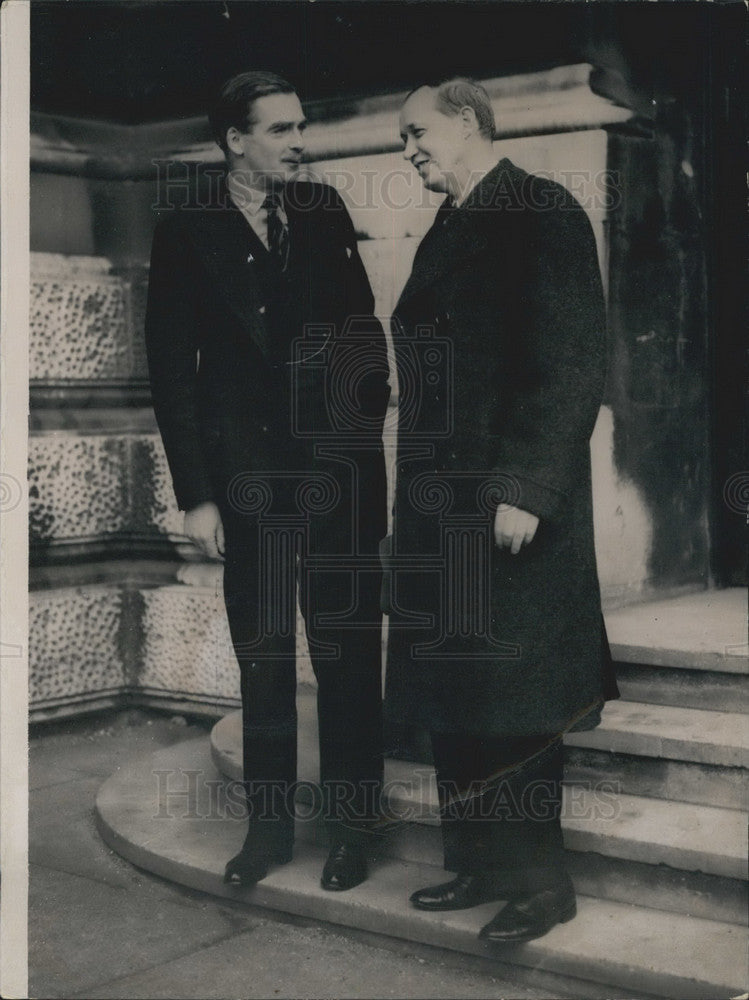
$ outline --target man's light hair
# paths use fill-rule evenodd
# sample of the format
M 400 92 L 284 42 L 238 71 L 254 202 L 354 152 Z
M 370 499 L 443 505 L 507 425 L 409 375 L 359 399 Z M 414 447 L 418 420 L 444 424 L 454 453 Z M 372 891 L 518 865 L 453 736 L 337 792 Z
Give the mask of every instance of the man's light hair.
M 458 114 L 462 108 L 467 106 L 473 109 L 478 123 L 480 133 L 485 139 L 493 140 L 496 129 L 494 114 L 489 96 L 485 88 L 480 84 L 468 78 L 456 77 L 442 82 L 433 87 L 435 93 L 436 105 L 439 111 L 448 116 L 453 116 Z

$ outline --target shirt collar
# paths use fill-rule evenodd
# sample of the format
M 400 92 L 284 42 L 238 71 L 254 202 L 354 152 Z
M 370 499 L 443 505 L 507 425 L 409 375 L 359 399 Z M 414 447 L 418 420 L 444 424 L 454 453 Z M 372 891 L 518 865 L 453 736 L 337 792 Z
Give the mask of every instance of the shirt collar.
M 258 216 L 267 196 L 264 191 L 250 186 L 241 180 L 242 176 L 230 171 L 227 176 L 227 185 L 230 197 L 233 202 L 240 211 L 253 217 Z

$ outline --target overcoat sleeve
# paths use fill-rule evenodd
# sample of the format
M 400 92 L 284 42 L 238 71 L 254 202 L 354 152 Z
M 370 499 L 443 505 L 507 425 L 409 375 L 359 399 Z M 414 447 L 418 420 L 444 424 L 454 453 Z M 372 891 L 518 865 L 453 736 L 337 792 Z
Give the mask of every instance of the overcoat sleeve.
M 186 234 L 182 231 L 176 216 L 169 216 L 158 223 L 153 239 L 145 327 L 147 354 L 154 410 L 166 453 L 178 506 L 183 510 L 188 510 L 213 497 L 201 436 L 196 390 L 197 386 L 198 342 L 196 298 L 198 291 L 193 261 L 190 257 Z
M 515 272 L 519 296 L 513 324 L 515 366 L 511 374 L 507 399 L 503 400 L 502 428 L 495 469 L 511 476 L 519 491 L 516 505 L 543 519 L 556 520 L 564 513 L 565 505 L 579 477 L 588 477 L 589 441 L 601 403 L 606 367 L 605 309 L 594 236 L 587 215 L 577 201 L 557 184 L 535 188 L 532 204 L 526 204 L 521 224 L 524 237 Z

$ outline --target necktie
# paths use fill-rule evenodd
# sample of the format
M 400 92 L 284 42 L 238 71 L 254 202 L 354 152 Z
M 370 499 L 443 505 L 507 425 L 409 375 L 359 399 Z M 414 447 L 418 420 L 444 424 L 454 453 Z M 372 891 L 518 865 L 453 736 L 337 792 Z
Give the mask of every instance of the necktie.
M 267 212 L 267 234 L 269 251 L 280 265 L 283 271 L 286 267 L 288 262 L 289 244 L 288 226 L 285 217 L 282 213 L 279 195 L 272 193 L 267 196 L 264 202 L 264 206 Z

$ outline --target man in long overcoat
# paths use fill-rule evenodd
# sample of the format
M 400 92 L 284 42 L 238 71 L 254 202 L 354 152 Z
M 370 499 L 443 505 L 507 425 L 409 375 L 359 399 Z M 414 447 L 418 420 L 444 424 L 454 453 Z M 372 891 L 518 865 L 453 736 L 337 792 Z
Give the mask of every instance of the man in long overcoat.
M 264 877 L 270 865 L 289 861 L 292 854 L 297 753 L 295 635 L 297 583 L 318 690 L 321 780 L 332 848 L 321 879 L 326 889 L 347 889 L 367 877 L 366 854 L 382 778 L 381 713 L 381 636 L 379 542 L 386 530 L 385 475 L 381 434 L 389 392 L 384 332 L 373 314 L 373 296 L 359 255 L 353 224 L 338 194 L 327 186 L 297 179 L 304 146 L 305 115 L 293 87 L 275 74 L 249 71 L 227 81 L 210 116 L 215 138 L 225 154 L 228 171 L 212 202 L 164 214 L 153 241 L 146 329 L 153 402 L 180 508 L 185 511 L 185 531 L 212 559 L 224 558 L 224 595 L 233 645 L 241 671 L 244 786 L 250 821 L 244 847 L 226 866 L 226 880 L 248 885 Z
M 563 732 L 595 726 L 603 700 L 616 694 L 601 611 L 594 549 L 589 442 L 601 401 L 605 371 L 605 313 L 594 238 L 584 209 L 561 185 L 528 174 L 493 152 L 494 118 L 487 92 L 472 81 L 458 79 L 410 93 L 399 118 L 406 155 L 427 187 L 447 195 L 418 251 L 394 315 L 394 336 L 399 384 L 399 440 L 390 587 L 391 632 L 386 702 L 395 716 L 430 730 L 440 798 L 446 869 L 458 874 L 452 881 L 413 893 L 413 905 L 426 910 L 460 909 L 493 899 L 511 900 L 480 933 L 492 941 L 526 941 L 575 916 L 575 892 L 565 868 L 560 820 Z

